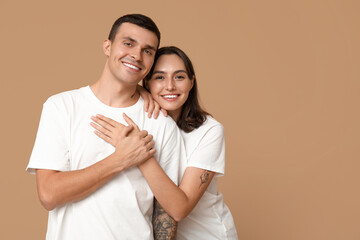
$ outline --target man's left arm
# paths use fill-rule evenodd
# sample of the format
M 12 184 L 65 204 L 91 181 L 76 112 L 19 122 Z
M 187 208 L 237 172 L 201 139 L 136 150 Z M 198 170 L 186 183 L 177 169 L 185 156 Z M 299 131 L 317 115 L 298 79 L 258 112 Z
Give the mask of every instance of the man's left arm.
M 171 240 L 176 240 L 177 227 L 177 223 L 173 218 L 169 216 L 166 212 L 161 206 L 155 198 L 154 201 L 154 208 L 152 222 L 153 222 L 154 238 L 156 240 L 166 240 L 164 239 Z

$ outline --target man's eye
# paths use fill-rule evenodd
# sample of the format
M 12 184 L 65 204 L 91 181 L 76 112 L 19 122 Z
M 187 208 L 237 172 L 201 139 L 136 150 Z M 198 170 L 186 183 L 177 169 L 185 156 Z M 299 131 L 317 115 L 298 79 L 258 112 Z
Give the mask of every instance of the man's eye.
M 152 55 L 152 52 L 150 50 L 146 50 L 145 48 L 144 52 L 149 55 Z
M 124 45 L 128 46 L 132 46 L 133 45 L 129 42 L 124 42 Z

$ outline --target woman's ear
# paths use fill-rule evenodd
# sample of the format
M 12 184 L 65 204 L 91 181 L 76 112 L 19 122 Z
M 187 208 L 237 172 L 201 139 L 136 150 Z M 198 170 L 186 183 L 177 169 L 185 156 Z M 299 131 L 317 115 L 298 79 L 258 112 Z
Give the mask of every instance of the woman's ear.
M 191 90 L 194 84 L 194 80 L 195 76 L 193 76 L 191 80 Z
M 103 50 L 105 54 L 105 55 L 109 57 L 111 49 L 111 41 L 107 39 L 105 41 L 104 39 L 103 46 Z
M 146 89 L 149 89 L 148 85 L 148 81 L 150 80 L 143 80 L 143 84 Z

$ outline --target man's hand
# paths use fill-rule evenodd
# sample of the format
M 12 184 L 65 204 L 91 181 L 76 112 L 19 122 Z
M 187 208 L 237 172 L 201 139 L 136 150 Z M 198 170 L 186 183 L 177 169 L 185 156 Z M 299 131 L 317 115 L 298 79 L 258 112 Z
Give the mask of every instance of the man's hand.
M 115 153 L 119 160 L 123 162 L 125 168 L 137 165 L 147 160 L 154 155 L 156 150 L 153 148 L 155 143 L 152 141 L 153 137 L 145 130 L 141 131 L 135 123 L 124 113 L 123 116 L 125 120 L 130 126 L 126 126 L 110 118 L 100 115 L 91 118 L 95 123 L 92 122 L 90 125 L 96 129 L 95 133 L 96 135 L 112 145 L 116 148 Z

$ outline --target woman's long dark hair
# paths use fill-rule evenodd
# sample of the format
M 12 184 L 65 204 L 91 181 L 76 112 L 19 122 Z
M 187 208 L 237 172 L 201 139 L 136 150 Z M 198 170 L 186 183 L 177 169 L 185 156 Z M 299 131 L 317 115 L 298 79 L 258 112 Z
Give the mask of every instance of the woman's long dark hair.
M 187 99 L 183 105 L 177 124 L 179 128 L 188 133 L 201 126 L 205 121 L 208 113 L 202 109 L 199 103 L 198 96 L 197 83 L 194 69 L 192 63 L 186 54 L 182 50 L 178 48 L 173 46 L 163 47 L 157 50 L 152 68 L 144 80 L 143 85 L 145 89 L 149 90 L 146 83 L 151 79 L 156 63 L 160 56 L 165 55 L 170 55 L 175 54 L 181 58 L 185 66 L 188 77 L 193 80 L 193 86 L 190 91 Z

